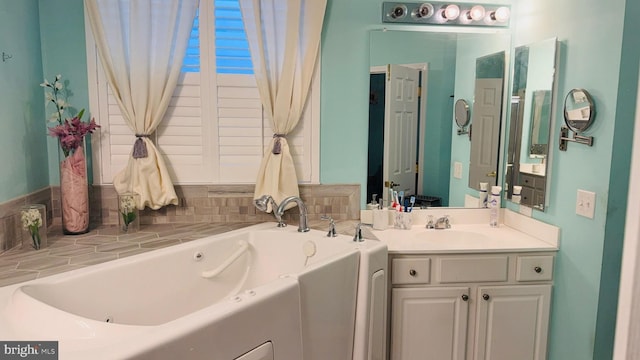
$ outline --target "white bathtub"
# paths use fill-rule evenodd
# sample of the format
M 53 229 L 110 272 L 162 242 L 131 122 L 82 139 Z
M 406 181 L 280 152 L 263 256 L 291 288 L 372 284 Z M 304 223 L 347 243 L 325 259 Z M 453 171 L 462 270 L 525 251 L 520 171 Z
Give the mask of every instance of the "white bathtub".
M 384 353 L 385 324 L 386 246 L 378 242 L 368 241 L 356 243 L 346 236 L 328 238 L 324 232 L 297 233 L 296 227 L 276 228 L 274 223 L 265 223 L 172 247 L 21 284 L 0 288 L 0 340 L 59 340 L 60 359 L 248 359 L 316 360 L 381 359 Z M 233 254 L 238 257 L 225 268 L 220 268 Z M 206 278 L 213 270 L 220 271 L 218 275 Z M 238 250 L 248 244 L 246 252 Z

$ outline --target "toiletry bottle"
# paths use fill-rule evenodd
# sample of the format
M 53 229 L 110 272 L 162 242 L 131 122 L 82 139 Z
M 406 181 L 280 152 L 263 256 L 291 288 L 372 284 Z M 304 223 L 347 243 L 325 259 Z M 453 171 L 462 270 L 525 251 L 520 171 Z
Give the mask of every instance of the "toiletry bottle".
M 378 203 L 376 199 L 377 199 L 378 194 L 372 194 L 372 199 L 370 203 L 368 204 L 367 205 L 367 210 L 371 210 L 378 209 L 379 207 Z
M 500 198 L 501 186 L 492 186 L 491 191 L 491 198 L 489 202 L 490 214 L 490 220 L 489 225 L 492 227 L 497 227 L 499 223 L 499 218 Z
M 512 199 L 513 202 L 519 204 L 521 201 L 521 194 L 522 186 L 513 186 L 513 190 Z
M 488 188 L 488 183 L 486 182 L 481 182 L 479 183 L 480 187 L 479 196 L 480 202 L 480 206 L 484 208 L 488 206 L 487 202 L 488 200 L 488 196 L 487 192 Z
M 380 204 L 379 208 L 373 210 L 373 222 L 372 226 L 374 230 L 386 230 L 389 226 L 389 212 L 388 208 L 383 206 Z

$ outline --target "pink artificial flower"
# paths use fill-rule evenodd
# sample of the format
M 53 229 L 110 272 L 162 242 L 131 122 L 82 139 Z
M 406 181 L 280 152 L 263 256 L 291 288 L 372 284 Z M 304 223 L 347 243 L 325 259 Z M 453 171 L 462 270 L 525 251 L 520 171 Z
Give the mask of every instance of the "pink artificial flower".
M 97 124 L 94 119 L 87 123 L 80 120 L 84 112 L 83 108 L 78 115 L 71 119 L 66 119 L 63 124 L 52 127 L 49 128 L 49 135 L 56 137 L 59 139 L 61 147 L 66 157 L 67 156 L 81 146 L 83 142 L 83 138 L 88 134 L 92 133 L 101 126 Z

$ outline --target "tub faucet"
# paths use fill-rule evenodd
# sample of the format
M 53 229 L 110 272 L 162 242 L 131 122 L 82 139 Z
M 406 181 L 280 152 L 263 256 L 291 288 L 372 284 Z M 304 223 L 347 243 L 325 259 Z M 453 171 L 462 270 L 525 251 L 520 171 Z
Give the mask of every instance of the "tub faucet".
M 299 197 L 295 196 L 291 196 L 284 199 L 277 208 L 274 212 L 275 216 L 281 218 L 284 212 L 287 205 L 292 201 L 296 203 L 299 209 L 300 214 L 300 218 L 299 223 L 298 232 L 307 232 L 310 230 L 307 224 L 307 209 L 304 203 Z
M 449 217 L 448 215 L 444 215 L 436 220 L 434 227 L 436 229 L 447 229 L 451 228 Z
M 364 226 L 372 226 L 368 224 L 358 223 L 356 226 L 353 241 L 356 242 L 363 242 L 364 240 L 362 234 L 362 229 L 360 229 Z

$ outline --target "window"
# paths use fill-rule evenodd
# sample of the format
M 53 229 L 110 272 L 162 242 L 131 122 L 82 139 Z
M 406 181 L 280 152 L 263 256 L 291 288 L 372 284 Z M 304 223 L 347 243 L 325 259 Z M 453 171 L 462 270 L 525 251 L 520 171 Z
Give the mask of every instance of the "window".
M 254 183 L 266 144 L 271 141 L 272 131 L 268 119 L 264 116 L 256 85 L 238 0 L 211 0 L 200 2 L 200 8 L 192 30 L 190 42 L 183 63 L 182 74 L 164 119 L 156 131 L 154 141 L 163 155 L 175 184 L 202 183 Z M 90 29 L 87 24 L 87 41 L 91 108 L 102 127 L 96 150 L 101 166 L 95 168 L 95 181 L 104 184 L 112 183 L 113 176 L 125 167 L 135 139 L 128 128 L 110 91 L 98 59 Z M 315 77 L 305 113 L 297 128 L 288 138 L 299 181 L 303 183 L 317 183 L 319 179 L 319 70 Z

